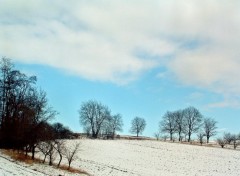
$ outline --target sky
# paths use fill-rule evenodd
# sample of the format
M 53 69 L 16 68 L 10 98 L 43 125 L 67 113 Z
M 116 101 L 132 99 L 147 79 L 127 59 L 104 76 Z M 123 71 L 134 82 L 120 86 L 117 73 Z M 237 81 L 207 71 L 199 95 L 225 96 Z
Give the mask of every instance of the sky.
M 66 1 L 60 0 L 0 0 L 0 56 L 10 58 L 15 64 L 16 68 L 29 75 L 35 75 L 39 78 L 37 85 L 46 91 L 50 105 L 59 113 L 54 120 L 63 123 L 76 132 L 82 131 L 79 121 L 79 110 L 83 102 L 90 100 L 96 100 L 108 106 L 112 114 L 120 113 L 123 118 L 124 125 L 122 134 L 129 134 L 132 119 L 138 116 L 146 119 L 147 125 L 143 135 L 152 136 L 158 129 L 158 124 L 165 112 L 183 109 L 189 106 L 195 106 L 206 117 L 214 118 L 218 123 L 218 129 L 219 133 L 226 131 L 234 133 L 240 132 L 240 68 L 240 0 L 186 0 L 182 1 L 174 0 L 129 0 L 70 0 Z

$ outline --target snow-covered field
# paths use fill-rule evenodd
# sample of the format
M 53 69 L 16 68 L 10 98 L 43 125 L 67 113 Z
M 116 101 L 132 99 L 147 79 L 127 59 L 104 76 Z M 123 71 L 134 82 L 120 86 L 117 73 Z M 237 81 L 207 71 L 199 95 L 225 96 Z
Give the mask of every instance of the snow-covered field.
M 116 176 L 127 176 L 125 175 L 134 176 L 157 176 L 161 175 L 166 176 L 188 176 L 186 175 L 194 176 L 224 176 L 228 175 L 235 176 L 240 176 L 240 151 L 217 148 L 205 147 L 190 145 L 170 143 L 166 142 L 152 141 L 122 140 L 89 140 L 81 140 L 81 150 L 79 153 L 79 159 L 72 164 L 76 167 L 79 167 L 96 176 L 105 176 L 109 175 Z
M 157 176 L 161 175 L 166 176 L 213 176 L 224 176 L 228 175 L 235 176 L 240 176 L 240 151 L 226 149 L 206 147 L 173 143 L 154 141 L 142 140 L 144 141 L 136 140 L 96 140 L 82 139 L 77 141 L 81 143 L 80 151 L 78 153 L 78 158 L 72 164 L 73 167 L 82 169 L 95 176 Z M 11 162 L 7 159 L 2 158 L 2 153 L 0 156 L 0 175 L 58 175 L 60 174 L 46 165 L 42 166 L 36 165 L 27 168 Z M 67 143 L 70 147 L 76 140 L 68 140 Z M 41 171 L 39 172 L 35 172 L 29 168 Z M 61 175 L 68 175 L 65 173 L 61 173 Z M 44 171 L 46 172 L 44 174 L 40 173 Z M 66 163 L 66 160 L 62 161 Z M 10 171 L 13 174 L 9 174 Z

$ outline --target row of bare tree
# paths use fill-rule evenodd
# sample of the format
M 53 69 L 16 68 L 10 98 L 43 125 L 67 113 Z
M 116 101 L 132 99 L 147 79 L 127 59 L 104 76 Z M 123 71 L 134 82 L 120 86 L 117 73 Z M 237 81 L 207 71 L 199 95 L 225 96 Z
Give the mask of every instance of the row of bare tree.
M 165 133 L 169 134 L 170 141 L 171 140 L 173 140 L 173 134 L 177 134 L 179 142 L 180 141 L 182 141 L 184 137 L 186 138 L 189 143 L 191 140 L 191 138 L 194 133 L 198 136 L 200 143 L 204 142 L 203 141 L 203 137 L 206 137 L 208 144 L 210 137 L 216 135 L 217 123 L 214 119 L 210 118 L 204 118 L 200 111 L 194 107 L 188 107 L 182 110 L 172 111 L 174 112 L 167 111 L 160 122 L 159 123 L 159 128 L 158 132 L 154 134 L 156 136 L 155 137 L 159 138 L 160 134 Z
M 232 134 L 228 132 L 225 132 L 222 137 L 218 137 L 217 139 L 217 143 L 223 148 L 227 145 L 232 145 L 235 150 L 240 144 L 240 133 L 238 134 Z
M 80 122 L 83 127 L 84 127 L 84 131 L 88 134 L 93 138 L 97 138 L 100 136 L 105 136 L 108 138 L 114 139 L 114 137 L 117 131 L 122 131 L 123 121 L 122 122 L 122 117 L 120 114 L 112 115 L 108 107 L 99 102 L 92 100 L 90 100 L 83 103 L 79 111 L 80 117 Z M 131 123 L 131 127 L 130 132 L 137 135 L 137 137 L 143 132 L 146 126 L 146 122 L 145 119 L 139 117 L 135 117 L 132 121 Z
M 64 140 L 60 140 L 56 139 L 54 140 L 50 140 L 44 141 L 39 143 L 37 147 L 38 149 L 43 155 L 44 157 L 43 162 L 44 164 L 48 156 L 49 165 L 52 165 L 54 160 L 55 160 L 58 153 L 59 159 L 57 166 L 58 167 L 59 167 L 62 161 L 63 157 L 64 157 L 67 159 L 68 163 L 68 169 L 70 169 L 70 166 L 73 160 L 74 161 L 77 157 L 77 152 L 79 151 L 80 143 L 76 142 L 68 146 L 66 146 L 66 144 Z

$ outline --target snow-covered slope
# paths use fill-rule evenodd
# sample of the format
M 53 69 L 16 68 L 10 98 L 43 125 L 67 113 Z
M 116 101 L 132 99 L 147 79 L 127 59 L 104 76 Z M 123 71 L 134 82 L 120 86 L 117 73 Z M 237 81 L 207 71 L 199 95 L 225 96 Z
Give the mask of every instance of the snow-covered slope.
M 193 176 L 191 175 L 200 176 L 224 176 L 228 175 L 235 176 L 240 176 L 240 151 L 217 148 L 205 147 L 189 145 L 171 143 L 155 141 L 117 140 L 81 140 L 81 150 L 78 155 L 79 159 L 73 163 L 73 167 L 79 167 L 85 170 L 89 173 L 98 176 L 147 176 L 157 176 L 161 175 L 168 176 Z M 71 141 L 68 141 L 69 145 L 71 145 Z
M 77 159 L 73 161 L 72 166 L 75 168 L 80 168 L 95 176 L 157 176 L 161 175 L 166 176 L 224 176 L 228 175 L 235 176 L 240 176 L 240 151 L 226 149 L 206 147 L 197 146 L 145 140 L 146 141 L 128 140 L 96 140 L 83 139 L 79 140 L 71 140 L 65 141 L 70 148 L 76 141 L 81 143 Z M 23 164 L 19 165 L 4 158 L 5 156 L 0 153 L 0 176 L 9 175 L 24 175 L 28 176 L 32 175 L 36 176 L 41 175 L 70 175 L 69 173 L 60 171 L 52 167 L 49 167 L 47 164 L 43 165 L 35 164 L 30 166 L 26 166 Z M 61 164 L 67 164 L 66 158 Z M 57 157 L 55 162 L 58 161 Z
M 46 164 L 32 164 L 30 165 L 15 161 L 8 156 L 7 156 L 0 152 L 0 176 L 57 176 L 61 175 L 68 176 L 75 176 L 86 175 L 84 174 L 76 174 L 65 171 L 51 167 Z
M 37 172 L 33 170 L 16 163 L 12 160 L 1 154 L 0 155 L 0 175 L 3 176 L 13 175 L 20 176 L 33 176 L 31 175 L 38 176 L 44 176 L 44 174 L 39 172 Z

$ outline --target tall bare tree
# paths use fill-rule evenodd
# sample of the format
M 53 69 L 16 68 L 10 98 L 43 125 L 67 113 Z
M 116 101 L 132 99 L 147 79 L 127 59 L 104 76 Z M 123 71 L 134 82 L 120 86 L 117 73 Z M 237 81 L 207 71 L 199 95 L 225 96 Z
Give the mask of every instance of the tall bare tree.
M 131 127 L 130 132 L 134 134 L 137 134 L 137 138 L 139 135 L 140 133 L 141 135 L 144 130 L 146 126 L 146 122 L 144 118 L 136 117 L 132 120 L 131 125 Z
M 122 129 L 123 123 L 121 114 L 115 114 L 117 115 L 110 116 L 110 118 L 106 121 L 104 125 L 104 129 L 102 130 L 106 131 L 104 132 L 112 136 L 113 140 L 116 132 L 117 131 L 122 131 Z
M 182 141 L 183 136 L 181 135 L 185 132 L 186 128 L 186 122 L 185 117 L 183 111 L 184 110 L 176 110 L 178 111 L 174 111 L 173 113 L 175 121 L 175 130 L 178 135 L 178 140 L 181 141 Z
M 207 139 L 207 143 L 209 143 L 209 138 L 215 135 L 216 135 L 217 131 L 216 132 L 217 126 L 216 127 L 217 121 L 213 120 L 215 119 L 210 118 L 206 118 L 205 117 L 203 126 L 205 135 Z
M 203 118 L 201 114 L 198 109 L 194 108 L 196 107 L 189 107 L 183 110 L 184 116 L 186 120 L 186 132 L 188 136 L 188 142 L 192 141 L 191 140 L 191 135 L 194 133 L 198 132 L 198 131 L 202 124 L 202 120 Z
M 174 113 L 169 111 L 167 111 L 164 115 L 162 119 L 162 121 L 160 121 L 159 126 L 162 132 L 167 133 L 169 133 L 170 139 L 171 140 L 173 140 L 173 135 L 176 131 L 176 117 Z
M 99 102 L 91 100 L 88 101 L 83 103 L 79 112 L 80 116 L 80 122 L 84 127 L 86 126 L 90 126 L 92 131 L 91 133 L 93 138 L 97 138 L 102 127 L 105 121 L 106 122 L 110 117 L 110 111 L 107 106 L 103 105 Z

